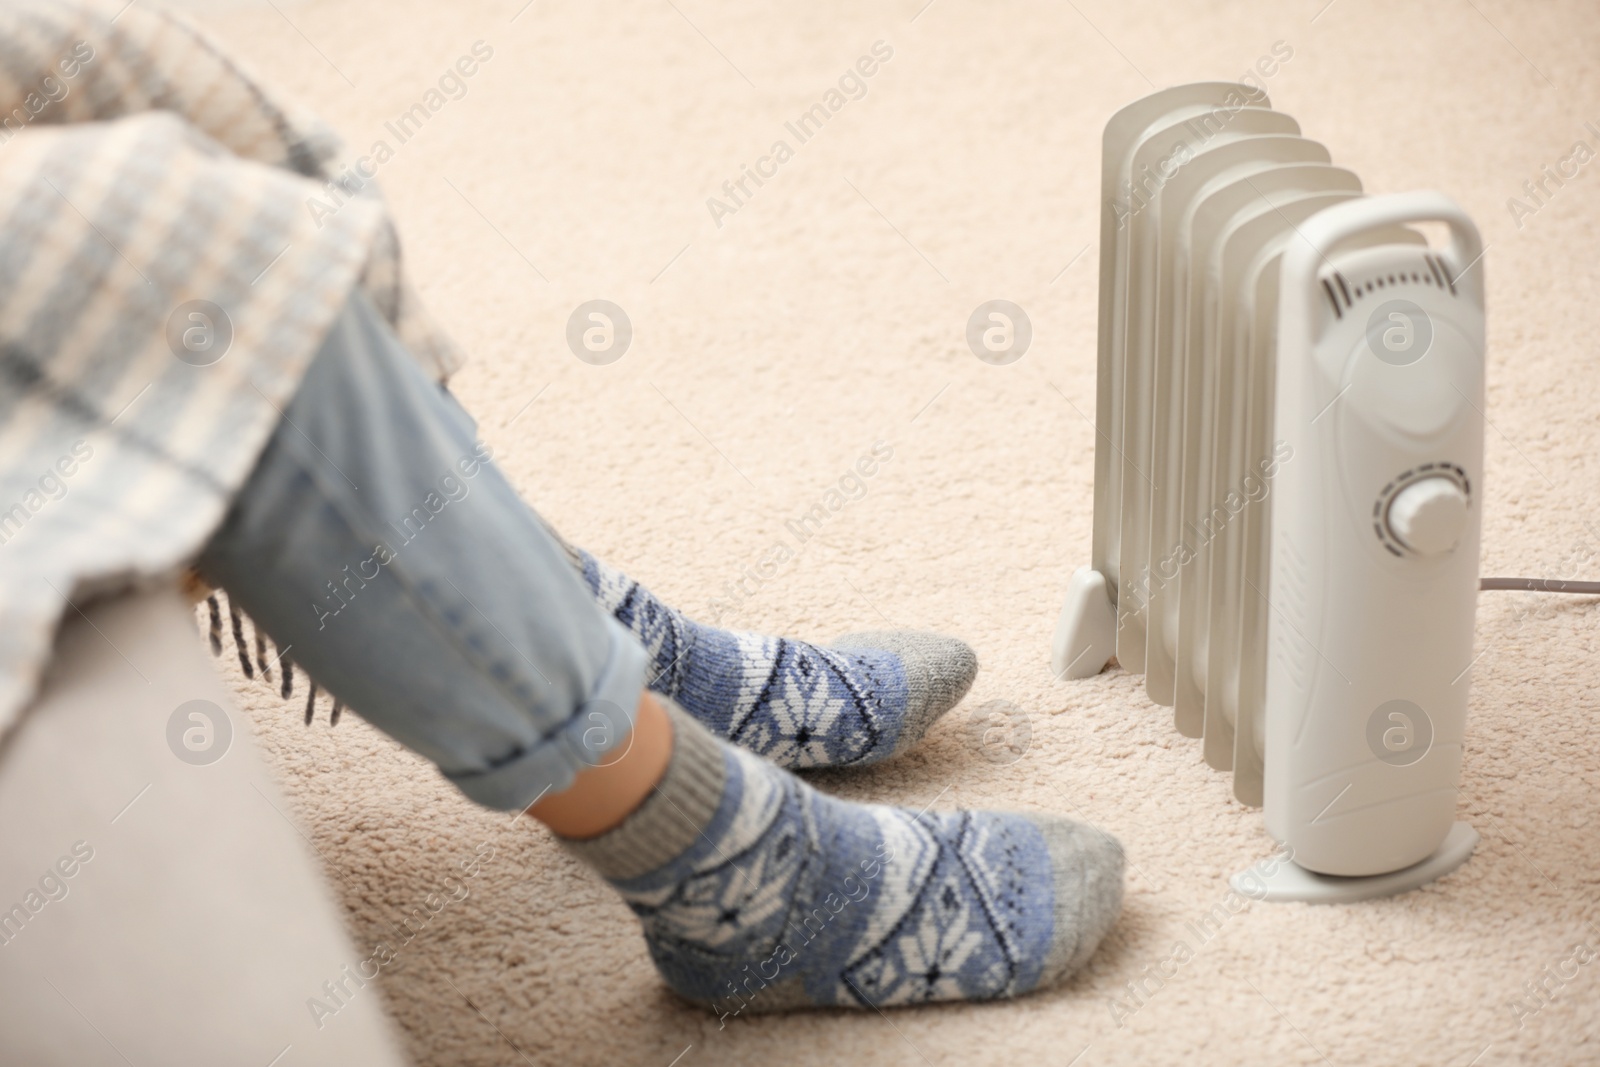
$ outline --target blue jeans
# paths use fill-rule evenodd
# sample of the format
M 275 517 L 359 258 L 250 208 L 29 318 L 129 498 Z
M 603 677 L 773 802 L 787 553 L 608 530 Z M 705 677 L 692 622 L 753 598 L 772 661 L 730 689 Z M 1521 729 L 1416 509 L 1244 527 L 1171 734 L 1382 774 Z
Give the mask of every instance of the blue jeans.
M 647 666 L 645 649 L 596 605 L 564 546 L 519 497 L 476 438 L 475 425 L 449 394 L 422 372 L 359 290 L 325 339 L 292 404 L 198 566 L 325 688 L 369 721 L 430 760 L 469 797 L 488 807 L 519 811 L 547 792 L 565 790 L 577 772 L 629 737 Z

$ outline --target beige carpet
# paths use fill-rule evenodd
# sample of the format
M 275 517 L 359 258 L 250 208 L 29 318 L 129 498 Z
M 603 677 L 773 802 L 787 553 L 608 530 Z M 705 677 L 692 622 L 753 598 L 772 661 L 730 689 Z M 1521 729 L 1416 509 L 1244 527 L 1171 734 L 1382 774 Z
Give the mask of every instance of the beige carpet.
M 1127 673 L 1053 683 L 1046 648 L 1069 574 L 1088 559 L 1092 476 L 1097 192 L 1100 127 L 1116 108 L 1158 85 L 1241 74 L 1282 40 L 1294 53 L 1266 82 L 1275 102 L 1378 192 L 1437 186 L 1466 204 L 1485 232 L 1491 311 L 1485 573 L 1600 577 L 1595 352 L 1600 163 L 1590 163 L 1518 227 L 1506 202 L 1581 139 L 1600 150 L 1600 23 L 1593 4 L 1454 0 L 1418 5 L 1351 0 L 1241 3 L 906 1 L 862 5 L 662 0 L 603 6 L 568 0 L 274 2 L 203 7 L 199 18 L 249 62 L 324 114 L 356 146 L 373 142 L 479 39 L 494 55 L 381 170 L 423 296 L 474 357 L 456 385 L 519 487 L 564 530 L 693 613 L 809 638 L 887 624 L 944 629 L 974 643 L 984 666 L 972 695 L 913 755 L 885 768 L 821 780 L 846 797 L 1077 812 L 1120 836 L 1132 861 L 1124 919 L 1087 970 L 1068 987 L 1009 1004 L 717 1022 L 662 991 L 628 911 L 535 826 L 473 809 L 421 763 L 360 722 L 313 726 L 251 685 L 239 689 L 311 839 L 333 869 L 355 940 L 365 953 L 474 855 L 486 856 L 465 900 L 447 905 L 384 969 L 380 985 L 417 1061 L 424 1064 L 1063 1063 L 1600 1064 L 1600 963 L 1568 963 L 1575 942 L 1599 946 L 1600 604 L 1498 592 L 1483 595 L 1461 811 L 1485 836 L 1471 863 L 1438 885 L 1402 898 L 1348 907 L 1252 904 L 1201 945 L 1190 927 L 1226 899 L 1226 876 L 1271 851 L 1258 811 L 1243 808 Z M 1009 368 L 980 364 L 963 340 L 971 309 L 997 296 L 1019 302 L 1033 319 L 1033 350 Z M 601 368 L 575 360 L 562 340 L 571 309 L 598 296 L 624 306 L 636 332 L 625 358 Z M 877 440 L 894 456 L 791 562 L 763 563 Z M 1025 709 L 1032 738 L 1014 765 L 988 761 L 965 729 L 969 710 L 998 699 Z M 880 39 L 894 55 L 808 144 L 784 130 Z M 705 202 L 782 139 L 796 151 L 718 228 Z M 1164 968 L 1181 938 L 1195 955 L 1119 1027 L 1129 981 Z M 1542 978 L 1555 999 L 1521 1021 L 1513 1007 Z

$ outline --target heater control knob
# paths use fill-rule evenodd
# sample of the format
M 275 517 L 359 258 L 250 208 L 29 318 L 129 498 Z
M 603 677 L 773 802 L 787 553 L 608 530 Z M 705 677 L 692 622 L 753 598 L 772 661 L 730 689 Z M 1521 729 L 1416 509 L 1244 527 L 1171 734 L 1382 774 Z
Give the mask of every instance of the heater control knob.
M 1404 488 L 1393 497 L 1388 510 L 1387 525 L 1392 536 L 1408 549 L 1422 556 L 1435 556 L 1449 552 L 1455 547 L 1467 523 L 1467 498 L 1457 483 L 1449 477 L 1434 476 L 1421 479 Z

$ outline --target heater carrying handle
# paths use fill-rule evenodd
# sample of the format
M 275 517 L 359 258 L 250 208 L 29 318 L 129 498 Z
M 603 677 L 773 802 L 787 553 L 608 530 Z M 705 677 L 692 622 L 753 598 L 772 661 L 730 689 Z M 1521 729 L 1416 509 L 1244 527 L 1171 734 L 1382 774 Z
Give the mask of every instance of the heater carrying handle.
M 1285 329 L 1298 330 L 1307 342 L 1313 341 L 1316 321 L 1314 310 L 1319 271 L 1329 253 L 1341 243 L 1366 231 L 1389 226 L 1433 222 L 1445 223 L 1450 233 L 1450 243 L 1441 255 L 1454 278 L 1459 279 L 1483 254 L 1482 240 L 1474 223 L 1458 203 L 1437 191 L 1418 191 L 1355 199 L 1324 209 L 1302 224 L 1298 231 L 1300 239 L 1292 241 L 1283 254 L 1280 277 L 1280 343 Z

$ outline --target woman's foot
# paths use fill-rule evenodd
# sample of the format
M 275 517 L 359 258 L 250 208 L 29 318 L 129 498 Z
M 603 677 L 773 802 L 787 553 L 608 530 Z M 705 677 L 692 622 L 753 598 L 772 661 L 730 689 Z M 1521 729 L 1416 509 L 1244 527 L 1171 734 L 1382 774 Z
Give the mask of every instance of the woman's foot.
M 594 838 L 565 844 L 609 880 L 640 918 L 653 959 L 673 990 L 724 1015 L 817 1006 L 879 1007 L 932 1001 L 1010 997 L 1061 981 L 1082 966 L 1119 915 L 1124 857 L 1116 840 L 1091 827 L 1053 816 L 987 812 L 918 813 L 902 808 L 848 803 L 821 794 L 795 777 L 718 741 L 680 709 L 669 706 L 673 748 L 664 774 L 647 799 L 618 825 Z
M 671 699 L 716 734 L 783 767 L 802 768 L 869 764 L 887 759 L 920 740 L 930 726 L 965 696 L 978 669 L 975 652 L 955 638 L 910 631 L 886 631 L 848 635 L 825 647 L 799 641 L 724 630 L 692 621 L 658 599 L 642 586 L 581 550 L 576 550 L 586 582 L 600 604 L 641 641 L 653 659 L 649 688 Z

